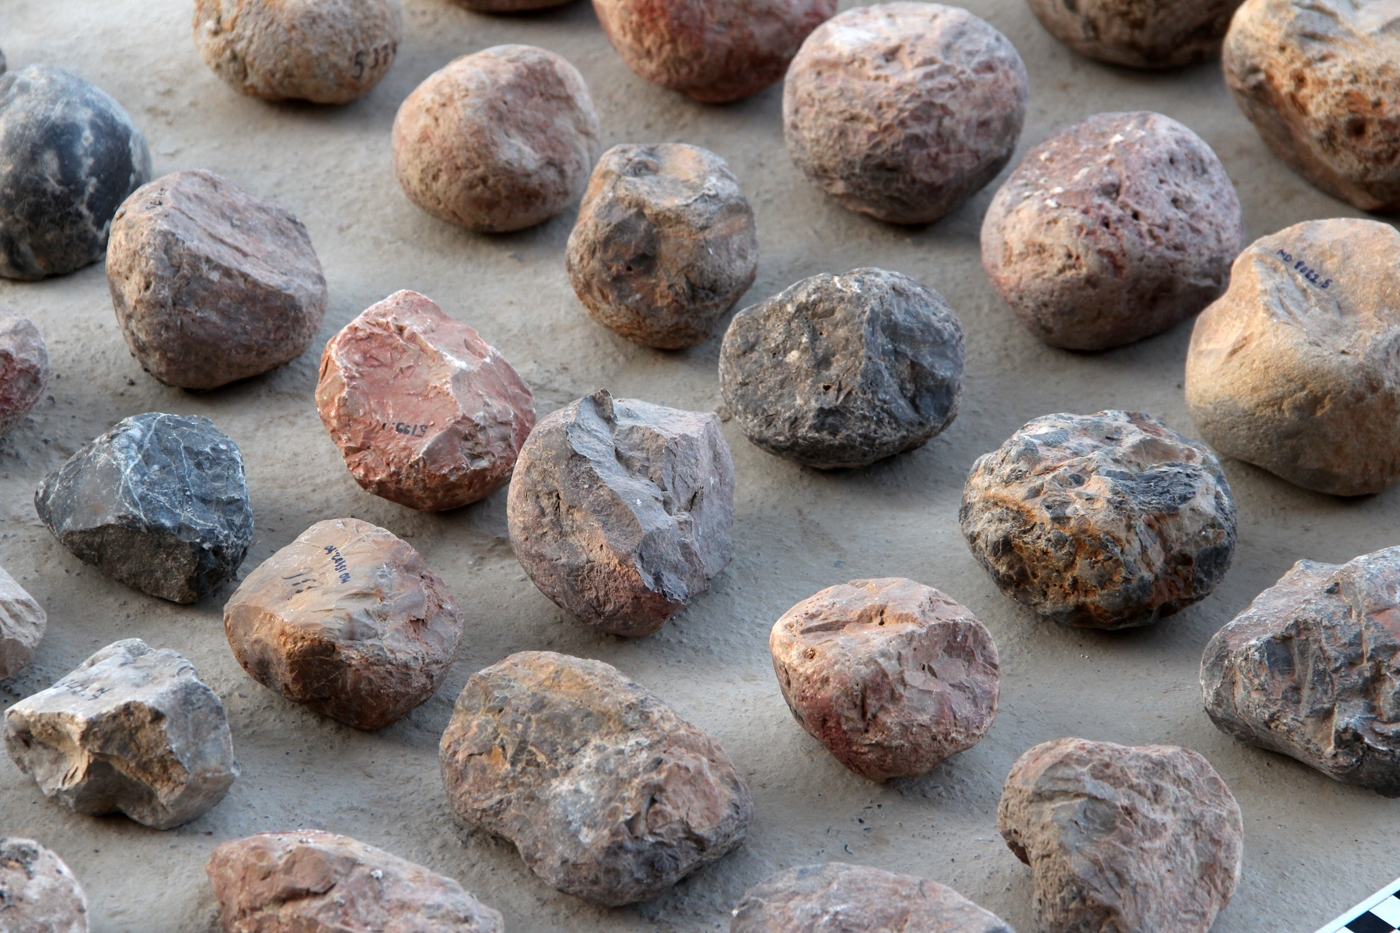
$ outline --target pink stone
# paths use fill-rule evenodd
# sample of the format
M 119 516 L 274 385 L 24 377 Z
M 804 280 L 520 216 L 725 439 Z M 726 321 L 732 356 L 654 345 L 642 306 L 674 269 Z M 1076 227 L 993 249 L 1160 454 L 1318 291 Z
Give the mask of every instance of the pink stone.
M 42 334 L 30 320 L 17 314 L 4 305 L 0 305 L 0 437 L 9 432 L 21 422 L 44 392 L 49 375 L 49 357 Z

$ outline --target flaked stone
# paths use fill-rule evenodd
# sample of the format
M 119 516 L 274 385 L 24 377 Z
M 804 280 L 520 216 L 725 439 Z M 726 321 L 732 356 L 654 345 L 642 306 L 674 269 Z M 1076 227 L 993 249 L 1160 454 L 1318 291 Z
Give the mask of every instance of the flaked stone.
M 508 361 L 472 328 L 449 317 L 435 302 L 416 292 L 403 290 L 370 307 L 342 329 L 324 348 L 315 400 L 322 422 L 357 482 L 371 493 L 412 508 L 431 511 L 459 508 L 488 496 L 509 481 L 522 445 L 535 424 L 534 395 Z
M 465 821 L 512 841 L 531 870 L 552 887 L 592 902 L 615 907 L 651 898 L 742 844 L 753 812 L 747 785 L 716 741 L 680 718 L 658 698 L 605 663 L 546 652 L 518 652 L 470 677 L 440 743 L 441 772 L 450 802 Z
M 718 319 L 731 310 L 754 280 L 759 255 L 753 211 L 724 159 L 704 149 L 679 143 L 654 146 L 621 145 L 605 153 L 594 170 L 567 247 L 566 266 L 573 289 L 594 319 L 622 336 L 655 348 L 680 349 L 706 340 Z
M 97 816 L 119 812 L 138 822 L 157 829 L 170 829 L 195 819 L 218 804 L 240 773 L 222 703 L 185 658 L 168 649 L 152 649 L 139 639 L 124 639 L 106 647 L 47 689 L 14 704 L 5 712 L 4 741 L 11 758 L 23 772 L 33 777 L 46 796 L 57 798 L 75 812 Z
M 15 581 L 4 569 L 0 567 L 0 681 L 14 676 L 28 665 L 45 633 L 47 624 L 47 615 L 38 602 Z
M 933 222 L 955 209 L 999 174 L 1014 152 L 1025 116 L 1029 83 L 1023 62 L 1009 40 L 989 24 L 961 8 L 921 2 L 890 2 L 847 10 L 813 31 L 788 69 L 783 98 L 784 130 L 789 156 L 810 181 L 847 208 L 891 223 L 918 224 Z
M 1236 508 L 1228 482 L 1210 449 L 1175 432 L 1146 414 L 1105 410 L 1092 415 L 1052 414 L 1030 421 L 999 448 L 977 459 L 966 483 L 959 515 L 962 532 L 973 554 L 1004 594 L 1053 621 L 1086 628 L 1115 629 L 1149 624 L 1201 600 L 1217 586 L 1230 566 L 1237 538 Z
M 43 336 L 33 322 L 0 303 L 0 436 L 9 433 L 22 421 L 42 396 L 50 374 L 50 359 Z
M 1185 393 L 1190 413 L 1203 438 L 1222 454 L 1250 462 L 1304 488 L 1346 497 L 1380 492 L 1400 478 L 1400 432 L 1391 429 L 1400 419 L 1400 234 L 1389 224 L 1350 218 L 1303 222 L 1255 241 L 1234 261 L 1229 290 L 1197 318 L 1186 361 Z
M 1218 55 L 1233 13 L 1242 0 L 1027 0 L 1031 10 L 1047 31 L 1074 51 L 1102 62 L 1142 69 L 1168 69 L 1203 61 Z
M 588 625 L 620 636 L 639 637 L 658 631 L 668 618 L 703 594 L 732 558 L 734 470 L 717 414 L 669 408 L 634 399 L 614 399 L 605 389 L 570 404 L 541 420 L 522 449 L 516 474 L 510 485 L 507 509 L 511 545 L 535 585 L 550 599 Z
M 794 606 L 777 621 L 770 634 L 770 649 L 780 689 L 796 720 L 846 767 L 869 780 L 922 775 L 952 755 L 976 745 L 996 716 L 1000 676 L 997 650 L 990 633 L 971 611 L 935 589 L 901 577 L 853 581 L 823 590 Z
M 1031 149 L 992 201 L 981 228 L 982 261 L 993 286 L 1032 333 L 1053 346 L 1079 350 L 1103 350 L 1160 333 L 1197 314 L 1227 288 L 1231 263 L 1244 245 L 1241 207 L 1234 186 L 1211 148 L 1187 127 L 1159 113 L 1143 112 L 1096 114 Z
M 30 280 L 69 273 L 104 259 L 111 220 L 121 203 L 151 176 L 151 158 L 145 138 L 120 105 L 96 86 L 63 68 L 41 64 L 0 75 L 0 277 Z
M 2 837 L 0 842 L 0 917 L 5 933 L 89 933 L 88 903 L 81 886 L 69 868 L 55 853 L 32 840 L 15 837 Z M 0 59 L 1 72 L 4 59 Z
M 957 414 L 963 379 L 964 343 L 962 326 L 941 295 L 900 273 L 867 267 L 841 275 L 821 274 L 803 280 L 770 299 L 742 310 L 733 318 L 722 344 L 718 369 L 724 398 L 748 440 L 773 454 L 819 469 L 863 467 L 883 458 L 920 447 L 949 426 Z
M 128 417 L 75 453 L 64 465 L 41 480 L 34 501 L 40 520 L 70 552 L 118 580 L 151 595 L 179 603 L 196 603 L 234 576 L 252 540 L 253 522 L 242 457 L 237 445 L 205 418 L 152 412 Z
M 1205 758 L 1190 749 L 1164 745 L 1126 746 L 1065 737 L 1031 748 L 1014 764 L 1003 789 L 996 823 L 1009 848 L 1033 870 L 1037 928 L 1045 933 L 1079 933 L 1086 930 L 1131 931 L 1138 933 L 1206 933 L 1232 896 L 1241 874 L 1243 819 L 1233 795 Z

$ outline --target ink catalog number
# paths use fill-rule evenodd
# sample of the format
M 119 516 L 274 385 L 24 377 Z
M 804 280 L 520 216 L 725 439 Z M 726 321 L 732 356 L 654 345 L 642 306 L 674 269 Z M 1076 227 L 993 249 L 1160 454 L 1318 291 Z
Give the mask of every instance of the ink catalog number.
M 1283 249 L 1277 249 L 1277 255 L 1295 271 L 1302 275 L 1306 280 L 1322 289 L 1328 289 L 1332 282 L 1331 278 L 1323 279 L 1320 273 L 1315 269 L 1307 265 L 1305 261 L 1296 257 L 1291 253 Z

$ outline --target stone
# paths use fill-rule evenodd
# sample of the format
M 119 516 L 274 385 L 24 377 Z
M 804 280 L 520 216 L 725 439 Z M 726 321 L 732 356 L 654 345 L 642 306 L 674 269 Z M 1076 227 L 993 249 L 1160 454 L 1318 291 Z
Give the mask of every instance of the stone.
M 491 933 L 503 933 L 502 914 L 482 904 L 454 880 L 378 848 L 348 837 L 314 829 L 294 832 L 268 832 L 224 842 L 215 849 L 205 867 L 220 907 L 223 933 Z
M 1400 235 L 1388 224 L 1353 217 L 1303 222 L 1255 241 L 1234 262 L 1228 291 L 1202 313 L 1195 324 L 1186 360 L 1185 395 L 1191 416 L 1203 438 L 1222 454 L 1252 463 L 1304 488 L 1341 496 L 1379 493 L 1400 478 L 1400 433 L 1390 429 L 1400 416 Z
M 104 259 L 111 220 L 120 204 L 151 176 L 151 157 L 145 139 L 120 104 L 90 82 L 61 68 L 40 63 L 0 75 L 0 276 L 28 281 L 69 273 Z
M 754 281 L 759 254 L 753 211 L 724 159 L 704 149 L 679 143 L 654 146 L 621 145 L 605 153 L 594 170 L 567 247 L 566 268 L 576 294 L 596 321 L 625 337 L 654 348 L 678 349 L 704 342 L 719 319 L 730 311 Z
M 1184 609 L 1212 592 L 1229 569 L 1237 539 L 1237 511 L 1228 481 L 1210 449 L 1175 432 L 1146 414 L 1111 410 L 1088 415 L 1053 414 L 1030 421 L 999 448 L 975 461 L 965 487 L 958 519 L 972 553 L 1004 594 L 1045 617 L 1072 626 L 1110 630 L 1145 625 Z
M 506 503 L 510 540 L 516 556 L 536 586 L 551 600 L 589 626 L 624 637 L 639 637 L 657 632 L 668 618 L 702 595 L 732 558 L 734 468 L 718 415 L 669 408 L 634 399 L 614 399 L 605 389 L 567 405 L 542 420 L 524 445 Z
M 14 580 L 4 569 L 0 567 L 0 681 L 13 677 L 28 665 L 45 633 L 47 625 L 47 615 L 37 601 Z
M 50 359 L 42 334 L 33 322 L 0 303 L 0 437 L 8 433 L 21 423 L 42 396 L 50 374 Z
M 193 40 L 203 60 L 223 81 L 243 94 L 273 101 L 296 99 L 322 104 L 345 104 L 366 94 L 390 71 L 401 37 L 400 9 L 396 0 L 194 0 Z
M 565 210 L 584 190 L 600 134 L 599 120 L 584 80 L 575 67 L 556 53 L 525 45 L 499 45 L 457 59 L 424 80 L 400 106 L 392 130 L 394 171 L 406 196 L 428 214 L 472 230 L 495 233 L 515 231 L 539 224 Z
M 1089 930 L 1147 933 L 1207 933 L 1219 912 L 1227 905 L 1239 881 L 1242 859 L 1242 816 L 1233 795 L 1205 758 L 1193 750 L 1168 745 L 1127 746 L 1063 737 L 1034 747 L 1020 757 L 1005 781 L 996 824 L 1011 851 L 1031 868 L 1034 880 L 1036 924 L 1041 933 L 1078 933 Z
M 429 699 L 441 685 L 455 657 L 463 632 L 463 618 L 449 590 L 412 546 L 385 529 L 353 518 L 318 522 L 251 572 L 224 606 L 224 629 L 238 663 L 259 683 L 318 712 L 362 730 L 376 730 L 392 724 Z
M 457 5 L 469 10 L 482 13 L 499 14 L 510 14 L 527 12 L 561 6 L 571 1 L 569 0 L 451 0 Z
M 925 774 L 950 756 L 976 745 L 991 726 L 997 711 L 1000 675 L 997 649 L 987 628 L 965 607 L 935 589 L 905 578 L 856 580 L 824 589 L 788 610 L 770 631 L 770 650 L 780 689 L 797 722 L 851 771 L 873 781 Z
M 305 228 L 290 212 L 209 172 L 195 169 L 165 176 L 139 188 L 121 205 L 113 221 L 107 252 L 107 277 L 117 319 L 129 348 L 143 368 L 161 382 L 186 389 L 210 389 L 270 371 L 303 355 L 319 329 L 328 298 L 326 280 Z
M 750 96 L 781 80 L 791 60 L 809 34 L 837 11 L 837 0 L 708 0 L 703 4 L 690 0 L 593 0 L 594 9 L 607 37 L 626 65 L 642 78 L 705 103 L 724 103 Z
M 342 454 L 352 476 L 368 492 L 411 508 L 428 511 L 450 510 L 484 499 L 509 481 L 521 448 L 535 423 L 534 395 L 509 362 L 472 328 L 451 318 L 433 301 L 416 292 L 403 290 L 370 307 L 347 325 L 324 347 L 315 401 L 323 424 Z
M 69 868 L 55 853 L 32 840 L 15 837 L 2 837 L 0 841 L 0 901 L 5 933 L 89 933 L 88 903 L 81 886 Z M 0 72 L 4 61 L 0 58 Z
M 991 181 L 1007 163 L 1016 147 L 1026 112 L 1029 85 L 1025 65 L 1009 40 L 989 24 L 961 8 L 921 2 L 891 2 L 846 10 L 811 33 L 788 69 L 783 98 L 784 133 L 789 155 L 806 177 L 844 207 L 895 224 L 925 224 L 944 217 Z
M 734 911 L 729 933 L 827 933 L 831 931 L 866 931 L 887 933 L 1016 933 L 1007 923 L 947 886 L 920 878 L 862 866 L 832 863 L 792 868 L 772 875 L 748 890 Z
M 37 516 L 66 549 L 111 576 L 148 594 L 179 603 L 194 603 L 206 597 L 235 575 L 252 540 L 253 522 L 242 457 L 237 445 L 205 418 L 152 412 L 128 417 L 75 453 L 65 464 L 42 480 L 34 496 Z
M 531 870 L 553 888 L 595 903 L 616 907 L 657 896 L 705 865 L 740 847 L 753 813 L 748 786 L 716 741 L 679 717 L 658 698 L 605 663 L 548 652 L 520 652 L 471 676 L 458 699 L 440 746 L 441 771 L 450 803 L 466 822 L 512 841 Z
M 120 812 L 133 820 L 156 829 L 169 829 L 192 821 L 218 804 L 239 774 L 223 706 L 187 660 L 172 650 L 152 648 L 139 639 L 123 639 L 103 648 L 49 688 L 12 705 L 5 713 L 4 738 L 10 757 L 23 772 L 33 777 L 46 796 L 57 798 L 75 812 L 96 816 Z
M 766 451 L 818 469 L 856 468 L 921 446 L 948 427 L 957 415 L 963 380 L 964 338 L 960 322 L 941 295 L 902 274 L 867 267 L 839 275 L 821 274 L 802 280 L 782 292 L 735 315 L 721 344 L 719 371 L 723 397 L 748 440 Z
M 1048 32 L 1075 52 L 1102 62 L 1141 69 L 1169 69 L 1204 61 L 1218 55 L 1233 13 L 1242 0 L 1027 0 L 1031 10 Z
M 1160 333 L 1196 315 L 1227 288 L 1231 263 L 1243 247 L 1242 211 L 1235 188 L 1212 149 L 1184 125 L 1159 113 L 1143 112 L 1096 114 L 1031 149 L 993 199 L 981 227 L 982 263 L 994 287 L 1032 333 L 1053 346 L 1076 350 L 1104 350 Z

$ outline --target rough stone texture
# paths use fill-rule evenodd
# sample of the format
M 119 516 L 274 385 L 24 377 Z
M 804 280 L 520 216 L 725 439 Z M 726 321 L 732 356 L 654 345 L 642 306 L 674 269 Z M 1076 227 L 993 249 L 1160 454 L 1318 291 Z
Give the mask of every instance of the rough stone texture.
M 996 716 L 1000 674 L 997 650 L 989 631 L 968 609 L 937 590 L 906 578 L 857 580 L 822 590 L 785 612 L 771 630 L 770 649 L 780 689 L 796 720 L 846 767 L 871 780 L 924 774 L 948 757 L 976 745 Z
M 525 12 L 561 6 L 572 0 L 450 0 L 457 5 L 476 12 L 499 14 L 508 14 Z
M 47 625 L 47 615 L 38 602 L 15 581 L 4 569 L 0 567 L 0 681 L 13 677 L 27 666 L 44 635 Z
M 1233 795 L 1205 758 L 1191 750 L 1163 744 L 1131 747 L 1065 737 L 1035 746 L 1020 757 L 1005 782 L 996 823 L 1009 848 L 1033 869 L 1037 926 L 1044 933 L 1078 933 L 1086 930 L 1125 933 L 1206 933 L 1231 897 L 1240 878 L 1243 830 L 1241 813 Z
M 401 35 L 398 0 L 194 0 L 193 40 L 204 62 L 225 82 L 243 94 L 271 100 L 299 99 L 324 104 L 345 104 L 366 94 L 386 75 L 393 63 Z
M 1253 242 L 1234 262 L 1229 290 L 1197 318 L 1186 361 L 1185 392 L 1190 414 L 1203 438 L 1222 454 L 1250 462 L 1302 487 L 1345 497 L 1379 492 L 1400 478 L 1400 433 L 1392 429 L 1400 417 L 1400 233 L 1386 223 L 1349 218 L 1304 222 Z
M 543 419 L 526 442 L 509 493 L 507 508 L 511 544 L 525 571 L 544 594 L 588 625 L 622 636 L 637 637 L 654 633 L 672 615 L 703 594 L 732 558 L 734 468 L 718 415 L 669 408 L 634 399 L 614 399 L 605 389 L 567 405 Z
M 50 360 L 44 338 L 33 322 L 0 303 L 0 436 L 9 433 L 23 420 L 43 394 L 50 376 Z
M 883 458 L 918 448 L 949 426 L 957 415 L 963 380 L 964 342 L 961 324 L 941 295 L 902 274 L 868 267 L 839 275 L 821 274 L 802 280 L 776 296 L 740 311 L 732 320 L 720 349 L 719 374 L 724 398 L 748 440 L 771 453 L 820 469 L 863 467 Z
M 1030 421 L 999 448 L 975 461 L 965 487 L 959 517 L 963 534 L 974 556 L 1006 595 L 1056 622 L 1088 628 L 1113 629 L 1149 624 L 1201 600 L 1218 585 L 1231 563 L 1237 538 L 1236 506 L 1227 480 L 1211 450 L 1178 434 L 1146 414 L 1105 410 L 1092 415 L 1054 414 Z
M 753 211 L 724 159 L 707 150 L 683 144 L 663 144 L 654 146 L 621 145 L 605 153 L 594 170 L 567 247 L 566 266 L 573 289 L 594 319 L 621 335 L 653 348 L 678 349 L 705 341 L 719 318 L 730 311 L 754 280 L 759 254 Z
M 78 451 L 57 470 L 43 478 L 35 494 L 36 511 L 43 524 L 74 555 L 124 583 L 157 597 L 181 603 L 198 602 L 236 574 L 252 539 L 253 526 L 242 457 L 237 445 L 205 418 L 152 412 L 128 417 Z
M 32 840 L 14 837 L 0 838 L 0 912 L 0 917 L 5 933 L 88 933 L 89 927 L 87 900 L 81 886 L 68 867 L 55 853 Z M 0 59 L 1 72 L 4 59 Z
M 441 684 L 455 656 L 463 631 L 463 618 L 449 590 L 413 547 L 390 532 L 358 519 L 334 519 L 317 523 L 250 573 L 224 607 L 224 628 L 237 661 L 259 683 L 328 716 L 366 731 L 392 724 L 430 698 Z
M 400 106 L 393 127 L 392 144 L 395 173 L 404 192 L 419 207 L 440 219 L 482 232 L 513 232 L 542 222 L 566 209 L 583 192 L 599 140 L 600 124 L 585 82 L 575 67 L 557 54 L 527 45 L 500 45 L 457 59 L 424 80 Z
M 519 452 L 535 423 L 534 395 L 508 361 L 472 328 L 449 318 L 437 304 L 417 292 L 399 291 L 361 313 L 325 345 L 315 399 L 323 425 L 343 455 L 353 477 L 369 492 L 411 508 L 433 511 L 458 508 L 488 496 L 509 481 Z
M 98 816 L 118 812 L 155 829 L 170 829 L 195 819 L 219 803 L 239 773 L 222 704 L 185 658 L 168 649 L 152 649 L 139 639 L 125 639 L 105 647 L 48 689 L 15 703 L 5 712 L 4 741 L 11 758 L 23 772 L 33 777 L 47 797 L 56 797 L 75 812 Z
M 62 68 L 41 64 L 0 75 L 0 277 L 30 280 L 69 273 L 104 259 L 110 222 L 122 200 L 151 177 L 151 157 L 144 137 L 117 102 L 90 82 Z
M 224 933 L 503 933 L 502 915 L 481 903 L 456 881 L 386 851 L 351 838 L 317 830 L 269 832 L 221 843 L 205 866 L 221 909 L 221 927 Z
M 1102 62 L 1144 69 L 1175 68 L 1217 56 L 1234 12 L 1242 0 L 1028 0 L 1029 7 L 1047 31 L 1074 51 Z
M 465 820 L 513 842 L 528 866 L 549 885 L 575 896 L 612 907 L 660 895 L 692 872 L 741 846 L 753 812 L 747 785 L 716 741 L 680 718 L 658 698 L 605 663 L 548 652 L 520 652 L 472 676 L 459 697 L 439 749 L 443 779 L 451 804 Z
M 209 389 L 269 371 L 303 355 L 319 329 L 327 300 L 327 284 L 305 228 L 290 212 L 205 170 L 181 171 L 150 182 L 130 195 L 114 217 L 107 253 L 107 278 L 116 315 L 129 348 L 145 370 L 163 383 L 188 389 Z
M 1026 68 L 1009 40 L 989 24 L 961 8 L 921 2 L 891 2 L 847 10 L 815 30 L 802 45 L 787 74 L 783 97 L 784 132 L 790 157 L 809 179 L 845 207 L 891 223 L 926 224 L 945 216 L 993 179 L 1008 162 L 1019 139 L 1029 95 Z
M 1077 350 L 1102 350 L 1160 333 L 1197 314 L 1227 288 L 1230 265 L 1243 246 L 1242 210 L 1233 185 L 1212 149 L 1184 125 L 1159 113 L 1143 112 L 1096 114 L 1031 149 L 994 198 L 982 224 L 982 263 L 994 287 L 1033 334 L 1052 345 Z

